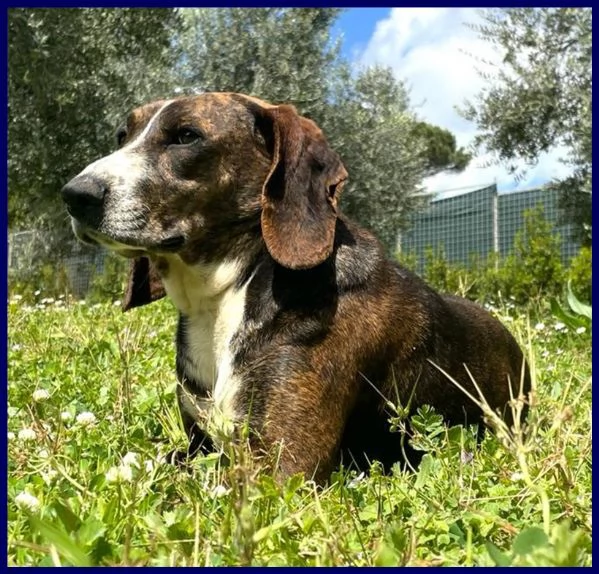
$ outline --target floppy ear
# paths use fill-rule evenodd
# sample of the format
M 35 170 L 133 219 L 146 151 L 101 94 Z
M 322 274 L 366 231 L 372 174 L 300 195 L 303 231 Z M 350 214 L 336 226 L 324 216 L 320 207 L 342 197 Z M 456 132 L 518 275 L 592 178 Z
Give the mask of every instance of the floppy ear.
M 321 263 L 332 253 L 337 215 L 337 201 L 347 173 L 339 157 L 329 146 L 323 134 L 314 122 L 298 115 L 294 107 L 289 105 L 261 109 L 263 124 L 266 140 L 272 142 L 273 154 L 272 166 L 262 189 L 262 214 L 261 218 L 262 232 L 267 248 L 273 258 L 283 266 L 293 269 L 307 269 Z
M 122 310 L 126 311 L 133 308 L 145 305 L 164 297 L 166 293 L 160 277 L 154 265 L 148 257 L 143 256 L 134 259 L 131 264 L 124 297 L 122 304 Z

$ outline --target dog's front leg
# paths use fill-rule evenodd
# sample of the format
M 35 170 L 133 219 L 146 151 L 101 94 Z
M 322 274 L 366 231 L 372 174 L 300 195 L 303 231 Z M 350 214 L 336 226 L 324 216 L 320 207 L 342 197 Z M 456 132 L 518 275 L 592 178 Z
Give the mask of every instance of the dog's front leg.
M 197 421 L 201 418 L 202 410 L 201 401 L 198 401 L 186 384 L 180 382 L 177 386 L 177 398 L 183 426 L 189 440 L 188 446 L 186 450 L 173 450 L 167 456 L 168 461 L 178 466 L 184 465 L 189 461 L 199 454 L 208 454 L 215 451 L 214 445 L 211 439 Z
M 339 462 L 339 450 L 350 400 L 346 389 L 341 385 L 337 387 L 312 373 L 301 373 L 275 385 L 269 385 L 269 391 L 264 398 L 263 407 L 259 417 L 251 417 L 253 429 L 257 429 L 252 438 L 252 447 L 257 450 L 266 450 L 275 458 L 274 465 L 279 474 L 285 477 L 298 473 L 303 473 L 307 479 L 313 479 L 318 483 L 324 483 Z

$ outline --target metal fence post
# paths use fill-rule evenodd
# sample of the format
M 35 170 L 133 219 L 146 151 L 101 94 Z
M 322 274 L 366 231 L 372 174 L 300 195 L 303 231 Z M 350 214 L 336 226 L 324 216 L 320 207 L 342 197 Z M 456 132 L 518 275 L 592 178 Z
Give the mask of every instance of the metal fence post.
M 495 186 L 492 197 L 492 223 L 493 250 L 495 253 L 495 269 L 498 270 L 499 262 L 499 220 L 498 197 L 498 191 L 496 186 Z

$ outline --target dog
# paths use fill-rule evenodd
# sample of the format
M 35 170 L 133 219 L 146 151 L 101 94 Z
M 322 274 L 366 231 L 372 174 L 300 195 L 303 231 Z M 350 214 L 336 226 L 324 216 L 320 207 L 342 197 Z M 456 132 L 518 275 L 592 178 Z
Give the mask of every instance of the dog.
M 480 424 L 484 418 L 482 409 L 451 382 L 449 376 L 477 398 L 475 381 L 491 408 L 513 423 L 509 401 L 528 397 L 531 377 L 522 351 L 508 330 L 479 305 L 459 297 L 440 295 L 415 274 L 388 258 L 378 239 L 342 214 L 338 202 L 349 173 L 318 127 L 289 104 L 274 105 L 247 95 L 231 93 L 205 93 L 153 102 L 133 110 L 117 133 L 118 150 L 88 166 L 61 189 L 75 235 L 84 242 L 102 245 L 133 260 L 122 307 L 126 310 L 169 296 L 179 313 L 176 341 L 177 399 L 190 447 L 175 456 L 178 461 L 215 448 L 216 435 L 207 432 L 206 420 L 215 412 L 235 428 L 247 424 L 250 446 L 257 456 L 278 447 L 277 469 L 284 477 L 301 472 L 317 481 L 325 481 L 340 462 L 367 468 L 369 461 L 379 460 L 386 469 L 403 459 L 400 436 L 390 431 L 388 401 L 399 403 L 411 412 L 428 403 L 450 424 Z

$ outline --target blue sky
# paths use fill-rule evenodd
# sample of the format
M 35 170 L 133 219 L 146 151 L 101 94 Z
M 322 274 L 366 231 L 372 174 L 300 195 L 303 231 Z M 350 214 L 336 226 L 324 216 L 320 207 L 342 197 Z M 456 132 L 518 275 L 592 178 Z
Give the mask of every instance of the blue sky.
M 480 91 L 484 84 L 477 71 L 477 67 L 492 72 L 493 68 L 477 59 L 481 57 L 490 62 L 501 62 L 501 56 L 492 46 L 481 40 L 464 24 L 478 22 L 480 17 L 476 10 L 471 8 L 352 8 L 341 14 L 333 30 L 334 36 L 343 35 L 342 53 L 347 59 L 359 66 L 378 64 L 390 66 L 398 79 L 405 81 L 410 90 L 412 102 L 416 112 L 421 118 L 451 131 L 456 137 L 459 145 L 469 147 L 476 133 L 476 126 L 460 117 L 455 109 Z M 490 156 L 481 156 L 474 159 L 466 170 L 459 174 L 439 174 L 425 183 L 430 190 L 449 195 L 497 182 L 499 192 L 534 187 L 567 174 L 568 170 L 558 159 L 565 156 L 565 150 L 557 148 L 543 155 L 536 166 L 527 168 L 522 179 L 516 182 L 503 166 L 489 165 Z
M 376 24 L 389 16 L 391 8 L 354 8 L 345 10 L 339 18 L 334 29 L 334 34 L 342 33 L 344 37 L 342 50 L 345 57 L 351 60 L 353 56 L 365 50 L 374 32 Z

